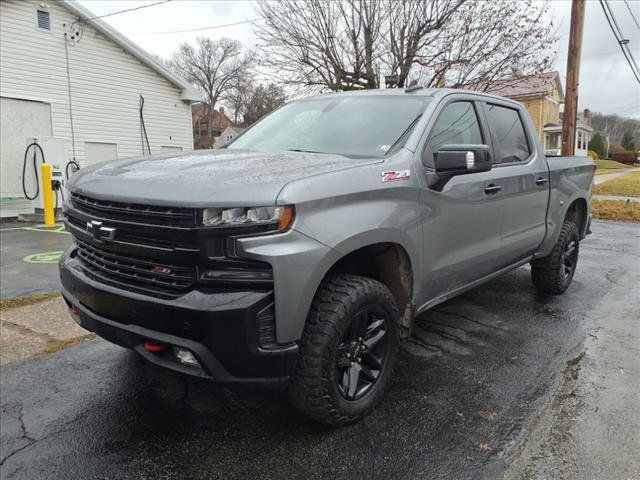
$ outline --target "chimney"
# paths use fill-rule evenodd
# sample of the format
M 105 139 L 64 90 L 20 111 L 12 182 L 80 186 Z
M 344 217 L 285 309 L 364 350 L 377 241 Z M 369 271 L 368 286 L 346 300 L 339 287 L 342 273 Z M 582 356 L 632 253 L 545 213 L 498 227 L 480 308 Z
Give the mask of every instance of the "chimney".
M 222 106 L 220 106 L 219 109 L 220 114 L 224 115 L 225 111 L 224 113 L 224 107 Z
M 584 123 L 591 127 L 592 124 L 592 112 L 588 109 L 584 109 L 583 115 L 584 121 Z

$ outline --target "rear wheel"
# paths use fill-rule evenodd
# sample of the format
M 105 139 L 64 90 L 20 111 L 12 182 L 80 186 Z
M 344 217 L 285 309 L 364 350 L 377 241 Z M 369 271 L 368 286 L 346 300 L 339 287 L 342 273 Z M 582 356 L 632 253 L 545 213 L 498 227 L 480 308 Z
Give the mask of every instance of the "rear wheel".
M 577 264 L 579 251 L 579 242 L 580 238 L 576 224 L 570 221 L 566 221 L 563 225 L 557 241 L 551 253 L 546 257 L 533 261 L 531 265 L 532 279 L 535 286 L 539 291 L 556 295 L 564 293 L 571 283 L 574 275 Z
M 391 292 L 381 283 L 365 277 L 344 274 L 330 277 L 323 282 L 313 302 L 303 333 L 298 360 L 289 392 L 293 404 L 305 413 L 325 424 L 337 426 L 355 422 L 371 411 L 380 400 L 391 375 L 398 349 L 398 310 Z

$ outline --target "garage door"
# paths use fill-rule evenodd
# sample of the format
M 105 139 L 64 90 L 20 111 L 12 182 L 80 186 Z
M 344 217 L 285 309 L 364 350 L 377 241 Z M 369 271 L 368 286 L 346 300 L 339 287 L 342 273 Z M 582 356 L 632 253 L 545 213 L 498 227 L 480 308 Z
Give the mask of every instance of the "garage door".
M 25 149 L 28 144 L 32 142 L 34 137 L 52 136 L 50 104 L 39 102 L 0 97 L 0 146 L 0 198 L 16 198 L 23 197 L 22 184 L 22 167 Z M 32 167 L 27 169 L 27 186 L 31 191 L 35 185 Z
M 91 142 L 85 142 L 85 151 L 86 165 L 83 166 L 91 165 L 99 162 L 117 159 L 117 144 L 113 143 Z

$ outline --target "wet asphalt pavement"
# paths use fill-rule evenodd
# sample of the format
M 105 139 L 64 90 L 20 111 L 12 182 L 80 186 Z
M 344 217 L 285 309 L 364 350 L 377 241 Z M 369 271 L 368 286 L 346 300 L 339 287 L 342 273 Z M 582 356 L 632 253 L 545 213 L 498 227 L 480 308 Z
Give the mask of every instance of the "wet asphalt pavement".
M 420 316 L 412 339 L 403 346 L 395 378 L 381 405 L 361 423 L 337 430 L 323 428 L 294 411 L 279 394 L 262 391 L 232 390 L 160 370 L 139 361 L 133 353 L 96 339 L 42 358 L 0 369 L 1 390 L 0 479 L 75 479 L 360 478 L 400 479 L 429 478 L 494 478 L 501 473 L 531 424 L 552 396 L 568 361 L 580 354 L 584 339 L 602 318 L 593 318 L 592 311 L 607 311 L 605 294 L 615 289 L 625 289 L 625 272 L 640 268 L 640 225 L 593 222 L 593 234 L 582 243 L 578 271 L 569 292 L 559 298 L 537 294 L 530 283 L 528 267 L 520 268 Z M 628 302 L 640 302 L 636 293 L 628 292 Z
M 60 283 L 57 262 L 60 255 L 72 242 L 71 235 L 65 231 L 62 223 L 48 228 L 39 225 L 15 223 L 3 223 L 0 227 L 0 262 L 1 266 L 0 285 L 0 297 L 4 299 L 40 293 L 45 293 L 60 290 Z

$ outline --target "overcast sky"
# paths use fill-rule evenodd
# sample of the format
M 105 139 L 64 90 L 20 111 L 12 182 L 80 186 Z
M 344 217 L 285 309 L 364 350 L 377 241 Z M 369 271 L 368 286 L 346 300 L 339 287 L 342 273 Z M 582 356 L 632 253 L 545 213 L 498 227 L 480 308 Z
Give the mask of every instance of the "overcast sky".
M 253 23 L 182 33 L 164 33 L 237 23 L 256 19 L 252 1 L 202 1 L 173 0 L 166 3 L 109 17 L 104 20 L 149 52 L 167 58 L 182 41 L 193 41 L 198 34 L 215 38 L 224 36 L 238 39 L 248 46 L 254 46 Z M 579 108 L 640 118 L 640 85 L 635 79 L 606 21 L 598 0 L 588 0 L 586 7 L 579 87 Z M 555 64 L 565 86 L 567 50 L 571 4 L 570 0 L 552 0 L 550 14 L 559 29 L 558 55 Z M 610 0 L 610 4 L 622 32 L 628 40 L 636 62 L 640 64 L 640 29 L 631 16 L 624 0 Z M 158 0 L 141 1 L 133 0 L 80 0 L 81 4 L 98 16 L 129 8 L 153 3 Z M 636 18 L 640 22 L 640 0 L 626 0 Z

